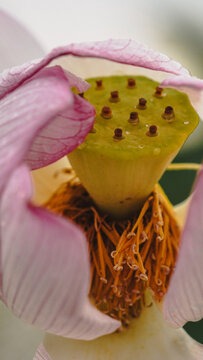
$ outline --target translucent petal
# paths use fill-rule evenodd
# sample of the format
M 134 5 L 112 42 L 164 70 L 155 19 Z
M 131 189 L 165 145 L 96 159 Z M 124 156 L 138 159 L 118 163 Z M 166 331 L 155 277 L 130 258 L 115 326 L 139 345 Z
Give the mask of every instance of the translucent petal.
M 78 44 L 71 44 L 67 46 L 57 48 L 51 51 L 48 55 L 41 59 L 25 64 L 20 67 L 10 69 L 4 72 L 0 77 L 0 98 L 17 87 L 21 83 L 32 76 L 42 68 L 48 64 L 57 57 L 65 55 L 72 55 L 82 57 L 96 57 L 111 60 L 117 62 L 146 68 L 154 70 L 167 72 L 178 75 L 189 75 L 188 70 L 184 68 L 181 64 L 169 58 L 165 55 L 154 51 L 146 46 L 134 40 L 125 39 L 121 40 L 110 39 L 106 41 L 84 43 Z
M 203 269 L 203 263 L 202 259 L 203 251 L 203 168 L 199 174 L 191 201 L 184 229 L 178 258 L 175 271 L 172 277 L 169 288 L 164 300 L 164 314 L 166 321 L 174 327 L 178 327 L 183 325 L 188 321 L 195 321 L 200 320 L 203 316 L 203 283 L 202 279 Z
M 69 90 L 68 81 L 64 73 L 60 67 L 52 67 L 41 70 L 38 74 L 1 100 L 0 105 L 1 118 L 0 119 L 0 149 L 1 153 L 0 164 L 1 169 L 0 188 L 3 186 L 7 178 L 13 169 L 25 159 L 32 169 L 44 166 L 57 160 L 71 151 L 82 142 L 91 128 L 94 120 L 94 108 L 86 101 L 73 93 Z
M 1 232 L 1 270 L 2 278 L 1 287 L 2 299 L 6 306 L 18 317 L 50 333 L 71 338 L 89 340 L 116 330 L 120 323 L 101 313 L 89 302 L 88 296 L 90 276 L 90 266 L 86 238 L 82 231 L 71 222 L 64 219 L 41 208 L 33 206 L 30 202 L 32 194 L 32 185 L 27 167 L 23 165 L 13 172 L 3 193 L 0 206 Z

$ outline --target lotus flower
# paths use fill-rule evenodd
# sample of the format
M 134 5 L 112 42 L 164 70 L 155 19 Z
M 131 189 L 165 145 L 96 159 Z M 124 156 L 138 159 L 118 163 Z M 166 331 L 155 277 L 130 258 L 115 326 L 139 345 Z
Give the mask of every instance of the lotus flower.
M 78 353 L 77 359 L 96 357 L 102 346 L 107 352 L 107 358 L 131 358 L 129 351 L 140 354 L 139 346 L 140 336 L 145 339 L 146 347 L 139 358 L 160 358 L 159 350 L 152 348 L 162 346 L 160 342 L 150 344 L 150 333 L 144 330 L 141 335 L 136 329 L 137 325 L 124 334 L 103 336 L 113 332 L 120 326 L 119 322 L 98 311 L 90 302 L 88 296 L 90 273 L 88 250 L 83 232 L 71 222 L 32 203 L 33 189 L 30 171 L 44 167 L 57 161 L 81 144 L 92 127 L 95 113 L 93 106 L 69 90 L 74 86 L 81 92 L 87 89 L 88 83 L 59 66 L 48 66 L 52 60 L 69 55 L 76 57 L 88 57 L 101 58 L 122 64 L 174 74 L 163 81 L 161 85 L 179 88 L 189 94 L 192 104 L 200 114 L 203 81 L 190 76 L 189 72 L 182 65 L 162 54 L 155 52 L 134 40 L 110 40 L 91 43 L 73 44 L 55 49 L 43 58 L 4 71 L 0 77 L 0 108 L 1 114 L 0 125 L 1 173 L 0 177 L 1 247 L 0 278 L 0 297 L 3 303 L 18 317 L 52 334 L 50 342 L 45 340 L 46 349 L 42 344 L 35 355 L 35 360 L 50 359 L 56 360 L 67 359 L 66 346 L 75 351 L 81 347 L 84 356 Z M 164 301 L 163 309 L 165 320 L 173 327 L 182 327 L 187 320 L 195 321 L 201 319 L 203 312 L 203 285 L 201 277 L 203 270 L 202 256 L 203 220 L 203 169 L 198 176 L 185 223 L 177 265 Z M 165 329 L 171 349 L 180 345 L 181 336 L 178 331 L 170 328 L 160 320 L 160 327 Z M 154 320 L 155 313 L 150 313 L 152 318 L 141 319 L 140 332 L 144 326 Z M 193 355 L 200 359 L 202 355 L 202 348 L 195 343 Z M 181 354 L 180 359 L 184 357 L 192 359 L 192 350 L 187 347 Z M 173 350 L 168 349 L 168 355 L 173 356 Z M 75 340 L 62 340 L 61 336 Z M 157 336 L 163 336 L 157 328 Z M 127 353 L 122 352 L 125 343 Z M 108 355 L 112 347 L 113 356 Z M 177 344 L 173 346 L 176 337 Z

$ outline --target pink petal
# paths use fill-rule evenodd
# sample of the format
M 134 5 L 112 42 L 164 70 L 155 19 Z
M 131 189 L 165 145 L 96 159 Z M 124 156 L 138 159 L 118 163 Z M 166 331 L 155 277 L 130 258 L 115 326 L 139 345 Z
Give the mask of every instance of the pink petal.
M 47 165 L 65 155 L 71 151 L 82 142 L 92 126 L 94 119 L 94 109 L 88 102 L 78 96 L 72 94 L 68 86 L 68 81 L 60 67 L 52 67 L 41 71 L 29 81 L 26 82 L 13 92 L 7 95 L 0 103 L 0 150 L 1 154 L 0 161 L 1 172 L 0 185 L 0 189 L 4 185 L 5 181 L 10 173 L 16 166 L 22 162 L 25 157 L 29 165 L 34 168 Z
M 176 77 L 171 77 L 164 80 L 161 84 L 161 86 L 165 87 L 169 87 L 176 88 L 182 91 L 188 95 L 192 104 L 201 117 L 203 118 L 203 80 L 195 77 L 185 76 L 174 76 Z
M 203 169 L 202 169 L 197 179 L 194 193 L 190 205 L 182 238 L 179 256 L 177 262 L 176 268 L 167 293 L 164 300 L 164 314 L 166 321 L 174 327 L 178 327 L 183 325 L 188 321 L 195 321 L 200 320 L 203 316 L 203 282 L 202 278 L 203 270 L 203 263 L 202 259 L 203 251 Z
M 118 328 L 120 323 L 103 314 L 90 304 L 88 297 L 90 270 L 87 244 L 84 233 L 72 223 L 41 208 L 33 206 L 29 201 L 32 195 L 32 186 L 27 168 L 23 165 L 17 168 L 12 174 L 2 195 L 0 211 L 1 227 L 1 244 L 2 296 L 4 303 L 18 317 L 50 333 L 72 338 L 88 340 L 110 333 Z
M 95 117 L 95 111 L 92 105 L 78 95 L 73 95 L 74 102 L 72 106 L 61 113 L 44 128 L 39 133 L 35 139 L 27 155 L 26 160 L 32 170 L 45 166 L 56 161 L 75 149 L 79 145 L 83 142 L 87 134 L 92 127 Z
M 44 51 L 43 51 L 41 46 L 28 31 L 26 28 L 25 28 L 9 15 L 1 9 L 0 11 L 0 47 L 1 51 L 0 64 L 0 71 L 16 65 L 21 64 L 34 58 L 40 57 L 44 55 Z
M 43 345 L 42 343 L 38 348 L 33 359 L 34 360 L 51 360 L 50 356 L 49 355 Z
M 195 360 L 203 360 L 203 345 L 193 340 L 192 341 L 191 347 L 192 349 L 192 353 L 194 357 Z M 47 360 L 52 360 L 48 358 Z M 44 359 L 46 360 L 46 358 Z
M 0 78 L 0 98 L 17 87 L 21 83 L 32 76 L 42 68 L 51 62 L 55 58 L 65 55 L 72 55 L 82 57 L 95 57 L 107 59 L 117 62 L 137 66 L 160 71 L 169 72 L 178 75 L 188 75 L 189 73 L 187 69 L 183 68 L 181 64 L 173 60 L 169 59 L 166 55 L 156 52 L 144 45 L 134 40 L 124 39 L 117 40 L 111 39 L 106 41 L 75 44 L 71 44 L 67 46 L 57 48 L 53 50 L 45 57 L 36 61 L 25 64 L 20 67 L 11 69 L 3 73 Z

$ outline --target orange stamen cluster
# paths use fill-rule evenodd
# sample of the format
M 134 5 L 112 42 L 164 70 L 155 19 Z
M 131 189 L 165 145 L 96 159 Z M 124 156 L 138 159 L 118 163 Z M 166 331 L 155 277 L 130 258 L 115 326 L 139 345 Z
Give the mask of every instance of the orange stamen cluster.
M 99 215 L 91 199 L 86 191 L 76 178 L 72 180 L 62 186 L 52 197 L 45 206 L 55 212 L 73 220 L 85 231 L 88 243 L 91 263 L 91 274 L 90 297 L 93 298 L 98 308 L 105 313 L 121 321 L 124 326 L 128 326 L 131 317 L 138 317 L 144 303 L 144 293 L 147 287 L 151 289 L 156 300 L 160 301 L 166 292 L 175 263 L 180 239 L 180 229 L 175 219 L 172 207 L 158 185 L 156 187 L 144 204 L 139 214 L 129 220 L 115 221 L 108 217 Z

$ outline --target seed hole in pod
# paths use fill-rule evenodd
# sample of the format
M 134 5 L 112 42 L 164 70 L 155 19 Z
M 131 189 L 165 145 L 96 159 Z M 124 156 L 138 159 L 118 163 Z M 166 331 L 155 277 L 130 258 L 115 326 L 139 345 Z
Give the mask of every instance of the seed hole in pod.
M 146 109 L 146 106 L 147 100 L 143 98 L 141 98 L 140 97 L 139 102 L 137 106 L 138 108 L 142 110 Z
M 96 80 L 96 90 L 100 90 L 103 89 L 103 84 L 102 80 Z
M 158 86 L 158 88 L 157 86 L 154 94 L 154 96 L 159 98 L 163 97 L 163 88 L 162 88 Z
M 110 119 L 112 116 L 112 111 L 110 107 L 106 106 L 105 105 L 102 109 L 101 114 L 102 117 L 106 119 Z
M 135 79 L 131 78 L 130 77 L 127 81 L 127 88 L 131 89 L 135 88 L 136 84 L 136 83 Z
M 117 127 L 114 131 L 114 136 L 112 137 L 116 140 L 120 140 L 124 139 L 123 134 L 123 133 L 122 129 L 118 128 Z
M 131 112 L 130 115 L 130 119 L 129 117 L 128 122 L 132 124 L 133 125 L 137 125 L 139 122 L 139 117 L 137 112 Z
M 175 116 L 174 111 L 172 106 L 167 106 L 165 109 L 164 113 L 162 115 L 163 118 L 169 122 L 172 122 L 174 120 Z
M 119 102 L 120 100 L 119 96 L 119 92 L 117 91 L 112 91 L 111 94 L 111 96 L 109 100 L 111 101 L 109 102 Z
M 157 126 L 155 125 L 151 125 L 149 128 L 149 129 L 146 134 L 146 135 L 150 137 L 154 137 L 158 135 L 157 128 Z

